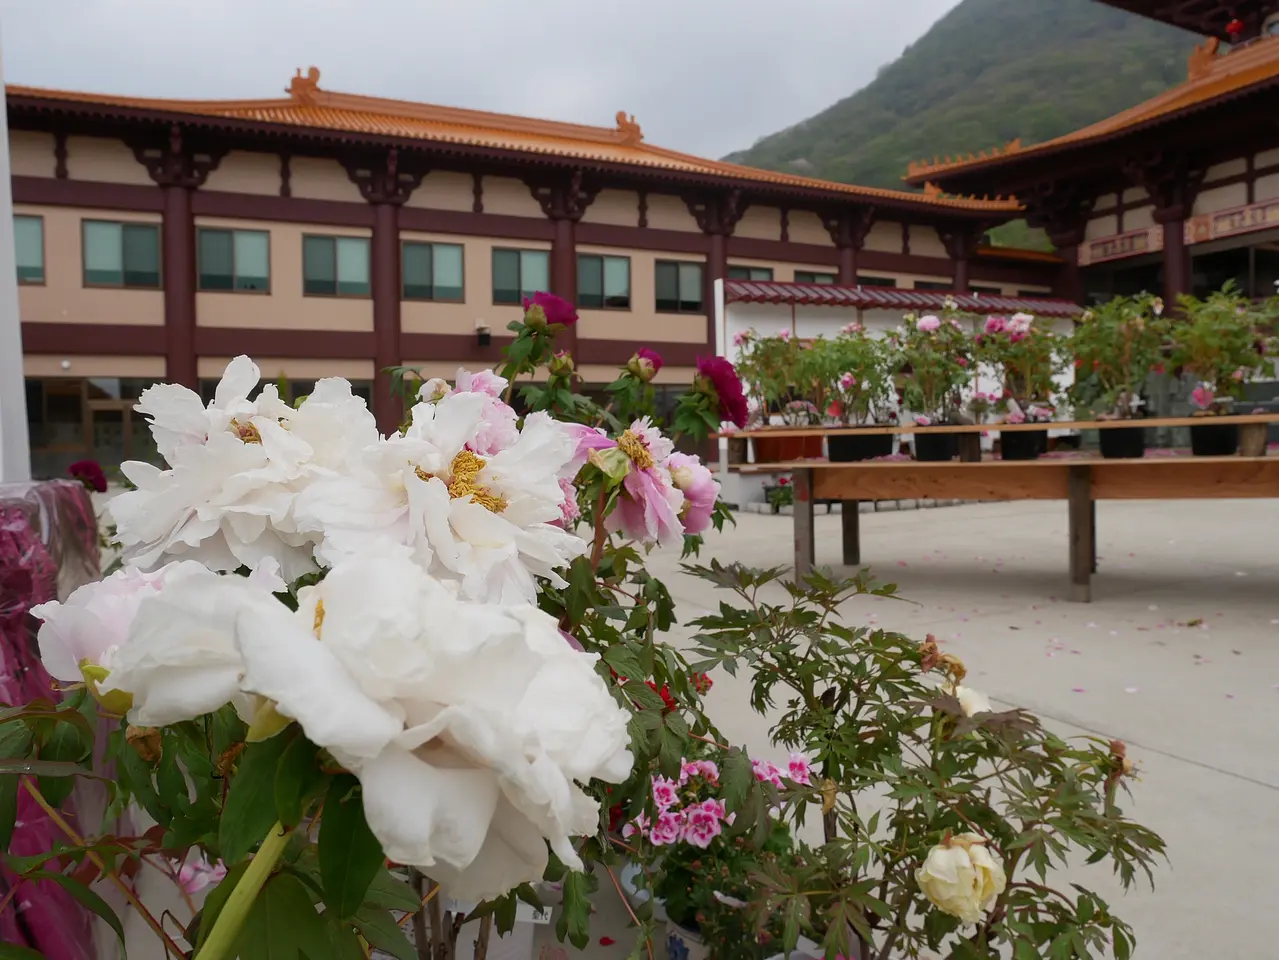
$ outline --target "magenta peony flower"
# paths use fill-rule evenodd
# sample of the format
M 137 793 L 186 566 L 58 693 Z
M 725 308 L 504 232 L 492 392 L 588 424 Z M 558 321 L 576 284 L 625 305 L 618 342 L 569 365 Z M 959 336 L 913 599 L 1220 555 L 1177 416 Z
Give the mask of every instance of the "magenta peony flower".
M 782 328 L 784 329 L 779 330 L 778 335 L 779 338 L 784 341 L 789 341 L 793 335 L 789 329 Z
M 704 385 L 712 389 L 718 400 L 720 418 L 739 427 L 745 427 L 749 417 L 748 407 L 741 382 L 732 363 L 723 357 L 715 356 L 698 356 L 697 361 L 697 375 Z
M 686 534 L 700 534 L 709 527 L 720 486 L 707 467 L 703 465 L 697 456 L 674 453 L 665 462 L 674 486 L 684 494 L 685 502 L 679 515 Z
M 991 316 L 986 319 L 984 330 L 986 334 L 997 334 L 1004 331 L 1006 327 L 1006 322 L 1004 318 L 996 316 Z
M 1210 384 L 1202 383 L 1191 392 L 1191 399 L 1195 406 L 1201 410 L 1207 410 L 1213 405 L 1215 398 L 1215 394 Z
M 858 382 L 856 377 L 849 372 L 845 372 L 840 378 L 839 382 L 842 389 L 846 391 L 851 390 Z
M 642 346 L 632 357 L 627 366 L 627 370 L 634 376 L 646 382 L 650 382 L 662 368 L 663 362 L 661 355 L 655 351 Z
M 108 484 L 104 471 L 98 462 L 90 459 L 78 461 L 71 464 L 68 469 L 68 473 L 71 477 L 80 481 L 88 488 L 97 492 L 106 492 Z
M 941 325 L 940 319 L 933 315 L 928 315 L 921 318 L 917 323 L 917 327 L 920 331 L 927 332 L 933 332 L 939 329 Z
M 526 322 L 531 326 L 539 326 L 538 319 L 550 324 L 571 325 L 579 319 L 573 304 L 549 292 L 536 292 L 532 300 L 524 297 L 523 304 L 526 314 Z M 533 311 L 540 310 L 540 317 Z

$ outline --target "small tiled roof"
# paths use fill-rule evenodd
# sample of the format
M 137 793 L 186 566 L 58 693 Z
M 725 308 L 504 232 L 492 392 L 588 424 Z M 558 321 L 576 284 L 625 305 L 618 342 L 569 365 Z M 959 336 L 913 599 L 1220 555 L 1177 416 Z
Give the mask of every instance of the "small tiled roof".
M 737 302 L 847 307 L 863 309 L 943 310 L 948 300 L 953 300 L 958 310 L 979 314 L 1011 314 L 1021 312 L 1043 317 L 1060 318 L 1073 317 L 1081 314 L 1083 308 L 1071 301 L 1049 298 L 1006 297 L 997 295 L 955 294 L 944 291 L 930 291 L 864 286 L 851 287 L 831 285 L 735 280 L 725 280 L 725 303 Z
M 852 198 L 969 211 L 1016 213 L 1020 208 L 1016 200 L 949 197 L 832 182 L 701 158 L 647 143 L 635 118 L 619 111 L 612 129 L 405 101 L 331 92 L 318 87 L 319 71 L 313 66 L 304 77 L 300 69 L 286 90 L 288 97 L 262 100 L 177 100 L 118 96 L 7 85 L 8 97 L 251 122 L 343 134 L 386 137 L 516 151 L 553 157 L 621 164 L 658 170 L 708 175 L 762 184 L 804 188 Z
M 921 185 L 957 172 L 969 171 L 1110 139 L 1191 111 L 1202 109 L 1279 81 L 1279 36 L 1271 35 L 1243 44 L 1219 56 L 1220 40 L 1210 36 L 1190 57 L 1189 80 L 1153 98 L 1099 122 L 1060 137 L 1025 147 L 1019 140 L 964 158 L 911 162 L 904 180 Z

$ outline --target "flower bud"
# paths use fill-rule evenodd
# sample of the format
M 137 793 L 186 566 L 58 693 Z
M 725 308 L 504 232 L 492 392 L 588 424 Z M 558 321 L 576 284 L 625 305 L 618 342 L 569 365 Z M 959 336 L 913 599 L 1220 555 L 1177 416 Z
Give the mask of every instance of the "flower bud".
M 571 355 L 568 351 L 558 351 L 553 356 L 549 362 L 548 367 L 551 374 L 557 377 L 567 377 L 572 375 L 575 371 L 575 366 L 574 361 Z
M 632 357 L 628 363 L 627 369 L 630 374 L 646 383 L 651 381 L 664 365 L 661 356 L 657 353 L 647 348 L 640 348 Z
M 547 317 L 542 306 L 538 304 L 526 301 L 526 306 L 524 318 L 524 322 L 527 327 L 536 331 L 545 330 L 548 325 Z
M 976 833 L 967 833 L 947 838 L 931 849 L 923 864 L 915 873 L 916 882 L 927 898 L 943 912 L 970 924 L 978 922 L 1008 885 L 1001 858 L 987 849 L 985 839 Z

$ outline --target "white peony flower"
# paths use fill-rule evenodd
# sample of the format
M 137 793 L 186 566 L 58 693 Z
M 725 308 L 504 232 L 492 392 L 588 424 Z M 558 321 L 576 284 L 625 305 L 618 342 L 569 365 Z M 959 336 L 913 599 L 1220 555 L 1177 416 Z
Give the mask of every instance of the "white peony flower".
M 243 355 L 230 362 L 207 409 L 192 390 L 165 383 L 145 390 L 136 408 L 150 418 L 157 447 L 171 467 L 167 471 L 139 461 L 122 464 L 122 472 L 138 488 L 114 498 L 108 506 L 128 561 L 145 569 L 174 556 L 197 560 L 214 569 L 228 571 L 273 559 L 290 581 L 314 569 L 312 538 L 298 532 L 292 518 L 293 498 L 314 478 L 340 469 L 358 449 L 378 440 L 374 419 L 344 379 L 320 380 L 313 395 L 296 410 L 281 401 L 274 385 L 267 384 L 255 400 L 247 399 L 260 380 L 260 369 Z
M 970 687 L 945 682 L 941 687 L 942 691 L 953 696 L 958 700 L 965 715 L 969 717 L 982 713 L 988 713 L 993 712 L 993 707 L 987 695 L 980 691 Z
M 1001 858 L 987 849 L 985 839 L 974 833 L 966 833 L 951 838 L 930 850 L 925 862 L 915 873 L 916 880 L 925 896 L 944 913 L 957 917 L 966 923 L 977 923 L 1006 887 L 1006 877 Z
M 562 517 L 565 494 L 558 478 L 576 453 L 576 437 L 545 413 L 530 414 L 510 445 L 490 454 L 478 455 L 473 444 L 486 433 L 496 402 L 488 393 L 451 393 L 435 403 L 417 403 L 408 429 L 365 450 L 347 475 L 317 482 L 299 496 L 295 509 L 300 529 L 323 535 L 315 555 L 329 565 L 389 543 L 410 546 L 419 565 L 440 578 L 457 580 L 469 598 L 509 603 L 534 601 L 537 575 L 563 585 L 557 570 L 588 549 L 583 539 L 555 525 Z

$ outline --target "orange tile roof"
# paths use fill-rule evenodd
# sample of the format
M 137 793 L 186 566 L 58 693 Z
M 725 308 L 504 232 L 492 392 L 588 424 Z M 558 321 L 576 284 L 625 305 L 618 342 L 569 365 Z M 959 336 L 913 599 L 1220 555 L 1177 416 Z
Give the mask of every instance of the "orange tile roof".
M 1193 107 L 1206 105 L 1218 98 L 1245 92 L 1248 88 L 1279 78 L 1279 36 L 1270 35 L 1240 46 L 1218 56 L 1220 41 L 1214 37 L 1207 38 L 1189 57 L 1189 80 L 1163 93 L 1114 116 L 1063 136 L 1030 146 L 1023 146 L 1019 140 L 975 156 L 971 153 L 965 158 L 911 162 L 904 180 L 914 183 L 925 183 L 937 175 L 978 169 L 1012 157 L 1019 158 L 1109 138 L 1133 128 L 1155 122 Z
M 286 98 L 226 101 L 157 99 L 62 91 L 7 85 L 8 96 L 146 110 L 322 130 L 510 150 L 564 158 L 616 163 L 669 171 L 709 175 L 763 184 L 798 187 L 861 198 L 973 211 L 1016 213 L 1020 208 L 1015 200 L 965 198 L 851 185 L 759 169 L 694 156 L 646 143 L 635 117 L 618 112 L 616 127 L 606 128 L 327 91 L 319 88 L 319 70 L 313 66 L 304 77 L 300 69 L 289 85 Z

